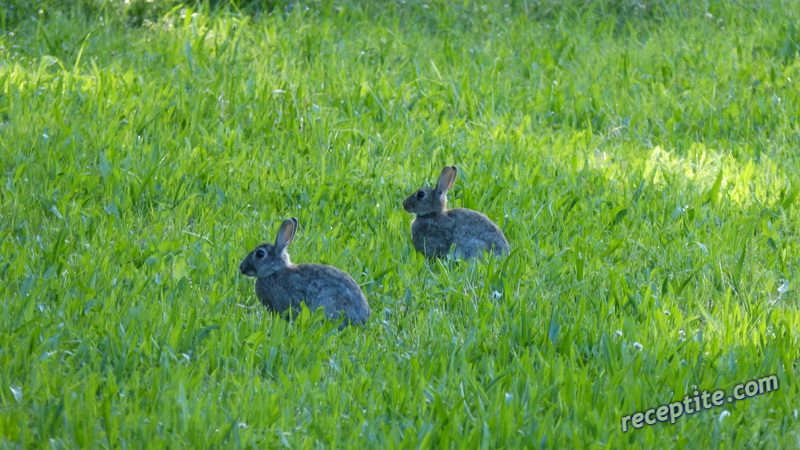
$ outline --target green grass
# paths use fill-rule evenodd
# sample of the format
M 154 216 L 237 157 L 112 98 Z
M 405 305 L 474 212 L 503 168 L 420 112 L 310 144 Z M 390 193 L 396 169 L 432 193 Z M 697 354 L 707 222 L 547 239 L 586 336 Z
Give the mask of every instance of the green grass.
M 620 447 L 791 448 L 800 445 L 798 362 L 800 355 L 800 151 L 800 10 L 794 2 L 549 2 L 389 2 L 372 6 L 346 1 L 307 2 L 290 10 L 280 3 L 272 10 L 154 5 L 154 18 L 136 21 L 117 3 L 86 0 L 65 10 L 47 2 L 40 15 L 9 7 L 2 15 L 0 66 L 0 447 L 20 447 L 467 447 L 616 448 Z M 238 273 L 238 263 L 257 243 L 273 240 L 281 219 L 296 216 L 301 227 L 290 250 L 294 261 L 329 263 L 349 272 L 364 289 L 374 313 L 365 327 L 341 331 L 311 314 L 291 324 L 269 315 L 254 296 L 253 281 Z M 449 205 L 480 210 L 500 224 L 514 249 L 506 260 L 467 264 L 427 262 L 413 251 L 402 199 L 451 163 L 460 169 Z M 768 374 L 778 374 L 779 391 L 626 433 L 620 431 L 620 417 L 682 399 L 696 389 L 721 390 Z

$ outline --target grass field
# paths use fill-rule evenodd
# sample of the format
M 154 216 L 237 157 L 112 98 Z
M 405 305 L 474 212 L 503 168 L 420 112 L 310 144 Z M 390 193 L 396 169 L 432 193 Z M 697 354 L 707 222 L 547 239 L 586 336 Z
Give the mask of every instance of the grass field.
M 795 1 L 646 1 L 364 2 L 346 0 L 273 4 L 274 9 L 95 0 L 70 3 L 1 1 L 0 64 L 0 448 L 188 447 L 535 448 L 795 448 L 800 446 L 800 173 L 800 8 Z M 367 325 L 341 331 L 312 313 L 291 324 L 269 315 L 254 296 L 253 280 L 238 273 L 238 262 L 260 242 L 273 241 L 280 221 L 294 215 L 301 225 L 290 251 L 294 262 L 321 262 L 346 270 L 361 285 L 374 311 Z M 413 251 L 403 198 L 452 164 L 460 170 L 449 206 L 482 210 L 504 230 L 514 252 L 503 261 L 430 263 Z M 715 391 L 773 374 L 779 378 L 779 390 L 623 434 L 621 417 L 683 399 L 695 390 Z

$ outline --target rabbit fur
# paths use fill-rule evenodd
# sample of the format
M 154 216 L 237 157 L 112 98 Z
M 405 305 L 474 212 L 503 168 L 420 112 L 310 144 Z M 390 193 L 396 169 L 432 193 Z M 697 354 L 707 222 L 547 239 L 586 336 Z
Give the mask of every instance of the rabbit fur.
M 241 262 L 239 267 L 241 274 L 256 278 L 255 286 L 256 294 L 263 305 L 285 317 L 289 315 L 296 316 L 301 310 L 302 301 L 312 312 L 322 308 L 328 319 L 336 321 L 344 319 L 340 326 L 340 330 L 351 324 L 364 324 L 371 312 L 363 292 L 350 275 L 332 266 L 320 264 L 292 264 L 286 249 L 293 239 L 297 228 L 297 220 L 293 218 L 286 220 L 281 224 L 274 244 L 265 243 L 250 252 Z
M 451 166 L 442 169 L 436 188 L 422 187 L 402 201 L 404 210 L 417 215 L 411 226 L 412 243 L 415 249 L 429 258 L 437 258 L 445 256 L 453 249 L 453 255 L 465 259 L 483 256 L 483 252 L 490 252 L 497 256 L 503 256 L 509 252 L 509 244 L 499 227 L 483 214 L 466 208 L 446 209 L 447 201 L 447 191 L 452 188 L 457 174 L 457 167 Z

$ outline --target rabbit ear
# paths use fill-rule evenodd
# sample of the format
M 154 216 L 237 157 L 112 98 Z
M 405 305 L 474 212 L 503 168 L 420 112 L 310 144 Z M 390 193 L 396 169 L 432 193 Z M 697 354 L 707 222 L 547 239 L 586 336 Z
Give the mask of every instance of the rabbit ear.
M 297 226 L 297 222 L 296 218 L 284 220 L 280 227 L 277 235 L 274 250 L 275 254 L 281 254 L 293 240 Z
M 447 192 L 453 185 L 457 174 L 457 170 L 455 166 L 450 166 L 442 169 L 438 182 L 436 189 L 437 194 L 441 196 Z

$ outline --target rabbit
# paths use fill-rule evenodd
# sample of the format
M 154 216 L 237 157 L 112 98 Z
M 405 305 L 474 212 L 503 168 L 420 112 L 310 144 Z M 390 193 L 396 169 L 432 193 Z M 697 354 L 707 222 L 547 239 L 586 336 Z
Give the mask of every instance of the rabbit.
M 290 218 L 281 224 L 274 244 L 264 243 L 249 253 L 240 263 L 239 270 L 243 275 L 257 278 L 255 288 L 257 297 L 265 307 L 286 317 L 287 313 L 295 316 L 301 311 L 301 302 L 305 302 L 310 311 L 314 311 L 321 308 L 328 319 L 336 321 L 345 318 L 338 329 L 343 329 L 350 324 L 364 324 L 371 312 L 364 294 L 350 275 L 334 267 L 321 264 L 292 264 L 286 249 L 293 239 L 297 228 L 297 218 Z
M 457 173 L 457 167 L 451 166 L 442 169 L 436 188 L 422 187 L 406 198 L 403 202 L 404 211 L 416 214 L 411 226 L 411 234 L 413 245 L 417 251 L 429 258 L 443 257 L 451 251 L 451 247 L 455 245 L 454 256 L 466 259 L 482 256 L 484 251 L 490 252 L 497 256 L 503 256 L 509 252 L 509 244 L 499 227 L 486 216 L 476 211 L 464 208 L 446 209 L 447 201 L 446 193 L 453 186 Z

